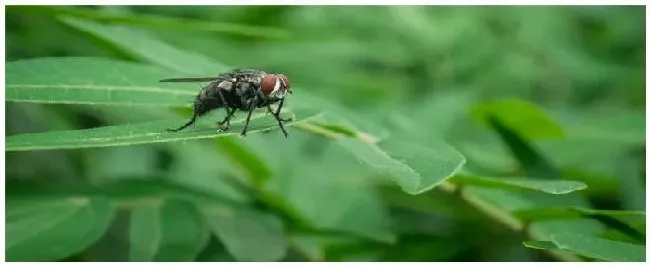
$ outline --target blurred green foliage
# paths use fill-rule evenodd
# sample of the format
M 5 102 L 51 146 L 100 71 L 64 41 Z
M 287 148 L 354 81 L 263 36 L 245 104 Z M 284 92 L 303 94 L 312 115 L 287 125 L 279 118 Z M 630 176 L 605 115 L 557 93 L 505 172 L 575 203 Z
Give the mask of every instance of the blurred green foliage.
M 586 260 L 645 261 L 645 11 L 643 7 L 579 6 L 566 7 L 266 6 L 171 7 L 159 6 L 110 6 L 76 7 L 14 6 L 6 8 L 6 253 L 9 261 L 518 261 Z M 245 140 L 209 129 L 222 112 L 204 119 L 197 133 L 159 134 L 156 130 L 183 122 L 190 113 L 189 104 L 199 88 L 194 84 L 158 84 L 157 80 L 170 77 L 211 75 L 235 67 L 250 67 L 288 74 L 295 89 L 286 104 L 297 119 L 286 140 L 269 119 L 259 118 L 253 124 L 254 131 Z

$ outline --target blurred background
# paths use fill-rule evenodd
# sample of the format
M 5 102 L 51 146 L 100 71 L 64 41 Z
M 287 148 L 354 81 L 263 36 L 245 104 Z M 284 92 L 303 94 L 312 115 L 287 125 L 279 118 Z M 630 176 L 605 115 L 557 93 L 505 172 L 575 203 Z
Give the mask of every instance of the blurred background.
M 226 66 L 259 68 L 287 74 L 296 90 L 304 91 L 323 101 L 323 110 L 344 110 L 364 132 L 377 136 L 401 137 L 427 143 L 443 139 L 467 157 L 466 168 L 481 175 L 518 176 L 520 163 L 494 131 L 473 120 L 468 110 L 489 100 L 518 99 L 537 106 L 568 133 L 564 139 L 531 139 L 532 144 L 562 173 L 563 178 L 583 181 L 590 186 L 582 195 L 597 209 L 645 210 L 645 8 L 616 6 L 551 7 L 271 6 L 96 6 L 90 7 L 6 7 L 6 61 L 45 57 L 105 57 L 127 61 L 149 63 L 84 28 L 60 19 L 64 16 L 108 26 L 117 26 L 150 36 L 176 49 L 197 53 Z M 538 250 L 525 248 L 521 243 L 530 237 L 525 233 L 509 229 L 453 195 L 435 190 L 417 196 L 407 195 L 322 137 L 291 128 L 288 142 L 280 133 L 252 134 L 247 140 L 232 138 L 134 146 L 6 153 L 7 194 L 12 191 L 11 181 L 32 180 L 62 184 L 115 179 L 158 179 L 173 180 L 272 214 L 283 224 L 288 248 L 277 261 L 554 261 L 558 258 Z M 178 110 L 161 110 L 154 108 L 69 105 L 46 105 L 6 102 L 6 135 L 74 129 L 150 121 L 180 114 Z M 130 224 L 131 214 L 127 208 L 119 211 L 106 234 L 90 248 L 61 260 L 119 261 L 133 259 L 128 250 L 134 244 Z M 194 247 L 170 246 L 158 251 L 170 260 L 224 261 L 237 260 L 223 245 L 223 234 L 246 238 L 233 229 L 218 236 L 211 235 Z M 230 181 L 253 179 L 260 175 L 270 177 L 263 188 Z M 180 234 L 194 225 L 182 224 L 173 228 Z M 272 244 L 275 239 L 262 237 L 255 240 Z M 172 221 L 183 213 L 163 218 Z

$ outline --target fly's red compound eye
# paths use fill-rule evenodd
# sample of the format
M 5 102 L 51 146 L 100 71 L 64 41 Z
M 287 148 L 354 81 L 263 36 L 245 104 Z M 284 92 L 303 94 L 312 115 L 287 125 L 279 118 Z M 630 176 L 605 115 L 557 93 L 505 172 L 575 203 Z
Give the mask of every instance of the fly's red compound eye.
M 275 90 L 276 90 L 276 86 L 278 86 L 279 81 L 277 77 L 274 75 L 267 75 L 262 78 L 261 83 L 261 89 L 264 95 L 268 96 L 269 95 Z

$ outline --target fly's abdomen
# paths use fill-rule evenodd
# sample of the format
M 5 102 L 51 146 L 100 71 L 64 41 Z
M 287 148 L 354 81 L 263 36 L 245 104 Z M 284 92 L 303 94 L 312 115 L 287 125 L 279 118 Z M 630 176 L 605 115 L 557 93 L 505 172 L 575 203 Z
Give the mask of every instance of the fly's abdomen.
M 195 113 L 200 116 L 204 115 L 212 110 L 224 107 L 224 103 L 218 93 L 218 88 L 214 87 L 208 87 L 201 91 L 197 96 L 195 100 Z

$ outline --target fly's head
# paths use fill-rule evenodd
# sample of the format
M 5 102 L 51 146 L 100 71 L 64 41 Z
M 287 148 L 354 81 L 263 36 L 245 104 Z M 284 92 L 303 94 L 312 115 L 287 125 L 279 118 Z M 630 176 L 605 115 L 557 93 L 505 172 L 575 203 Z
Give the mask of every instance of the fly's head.
M 261 89 L 264 95 L 269 98 L 278 100 L 284 98 L 287 93 L 291 94 L 292 93 L 291 89 L 291 85 L 289 80 L 287 76 L 283 74 L 268 74 L 261 78 Z

